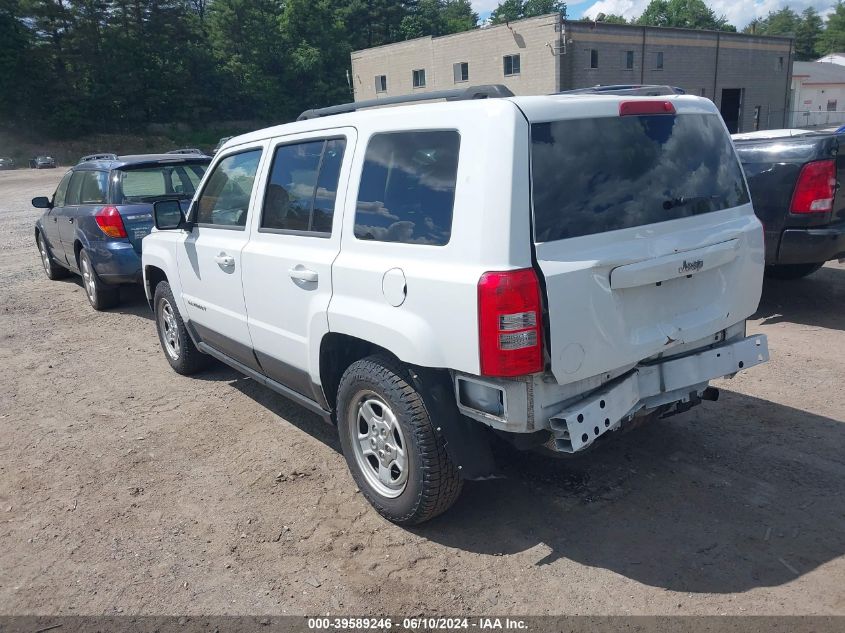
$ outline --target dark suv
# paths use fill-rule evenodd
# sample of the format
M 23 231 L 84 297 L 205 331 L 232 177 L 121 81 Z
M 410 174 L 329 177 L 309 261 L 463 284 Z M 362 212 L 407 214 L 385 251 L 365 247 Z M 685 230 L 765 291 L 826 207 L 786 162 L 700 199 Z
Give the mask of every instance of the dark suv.
M 190 199 L 210 160 L 208 157 L 192 155 L 142 155 L 117 157 L 113 155 L 103 155 L 81 162 L 66 173 L 52 197 L 37 197 L 32 200 L 33 207 L 46 209 L 35 225 L 35 236 L 45 271 L 50 280 L 75 272 L 81 275 L 88 299 L 95 309 L 101 310 L 115 305 L 119 299 L 119 284 L 140 282 L 141 278 L 141 241 L 153 227 L 152 212 L 154 202 L 163 199 Z

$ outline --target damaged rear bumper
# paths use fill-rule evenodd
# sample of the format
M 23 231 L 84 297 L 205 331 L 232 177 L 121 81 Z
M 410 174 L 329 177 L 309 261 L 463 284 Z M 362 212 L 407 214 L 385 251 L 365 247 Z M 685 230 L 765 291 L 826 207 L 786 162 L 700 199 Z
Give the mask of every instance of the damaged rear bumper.
M 676 403 L 692 405 L 698 402 L 711 380 L 734 374 L 768 361 L 769 357 L 767 340 L 765 334 L 736 339 L 679 356 L 636 366 L 616 375 L 607 374 L 597 378 L 601 383 L 580 385 L 550 385 L 548 381 L 535 376 L 517 380 L 492 382 L 487 379 L 459 374 L 455 376 L 456 397 L 461 413 L 498 429 L 516 433 L 529 433 L 546 430 L 552 434 L 547 446 L 561 452 L 572 453 L 585 449 L 607 432 L 615 430 L 637 413 Z

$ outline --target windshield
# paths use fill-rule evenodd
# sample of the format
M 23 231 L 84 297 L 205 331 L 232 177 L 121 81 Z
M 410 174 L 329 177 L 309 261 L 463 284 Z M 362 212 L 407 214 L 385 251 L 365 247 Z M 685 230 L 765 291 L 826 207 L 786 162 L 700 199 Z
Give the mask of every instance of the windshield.
M 683 114 L 677 115 L 628 116 L 558 121 L 532 124 L 532 169 L 535 240 L 540 243 L 655 223 L 735 207 L 749 202 L 749 195 L 729 137 L 717 115 Z
M 159 199 L 168 198 L 192 198 L 198 184 L 206 170 L 207 164 L 175 164 L 161 165 L 136 169 L 125 169 L 117 172 L 115 204 L 123 204 L 153 202 Z

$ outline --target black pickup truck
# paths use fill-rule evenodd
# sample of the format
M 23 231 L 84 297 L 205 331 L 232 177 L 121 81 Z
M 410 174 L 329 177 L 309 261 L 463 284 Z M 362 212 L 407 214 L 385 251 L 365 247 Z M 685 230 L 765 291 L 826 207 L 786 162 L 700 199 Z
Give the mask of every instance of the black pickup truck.
M 845 145 L 845 134 L 835 130 L 772 130 L 764 132 L 733 135 L 734 143 L 745 171 L 755 211 L 765 228 L 767 275 L 783 279 L 796 279 L 814 273 L 827 261 L 845 257 L 845 196 L 839 194 L 840 182 L 845 182 L 845 149 L 840 153 L 840 145 Z

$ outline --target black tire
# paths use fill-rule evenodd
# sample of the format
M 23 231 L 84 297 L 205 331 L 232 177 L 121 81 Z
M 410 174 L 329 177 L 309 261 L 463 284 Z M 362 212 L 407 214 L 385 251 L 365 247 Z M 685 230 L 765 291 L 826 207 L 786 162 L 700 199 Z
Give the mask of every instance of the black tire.
M 168 282 L 162 281 L 156 285 L 153 302 L 156 328 L 165 357 L 173 370 L 182 375 L 191 375 L 200 371 L 209 365 L 211 358 L 196 348 L 186 328 L 177 306 Z
M 428 520 L 444 512 L 454 504 L 460 494 L 463 483 L 458 474 L 458 469 L 448 456 L 443 438 L 437 434 L 423 395 L 414 388 L 408 370 L 397 361 L 383 356 L 372 356 L 355 362 L 345 372 L 338 387 L 337 410 L 340 443 L 349 468 L 360 490 L 374 508 L 389 521 L 401 525 L 415 525 Z M 390 490 L 390 497 L 370 481 L 378 478 L 381 447 L 373 444 L 373 453 L 367 457 L 358 446 L 379 438 L 360 435 L 363 427 L 369 435 L 369 423 L 363 420 L 365 406 L 370 406 L 370 412 L 379 407 L 378 400 L 383 408 L 379 420 L 398 426 L 400 441 L 392 433 L 385 436 L 397 446 L 383 445 L 388 457 L 401 445 L 406 474 L 401 489 Z M 392 468 L 398 463 L 398 456 Z
M 46 241 L 39 231 L 37 238 L 37 244 L 41 261 L 47 277 L 51 280 L 56 280 L 66 278 L 69 274 L 68 270 L 55 262 Z
M 807 276 L 817 271 L 823 267 L 824 263 L 812 263 L 810 264 L 776 265 L 766 267 L 766 276 L 774 279 L 787 280 L 796 280 Z
M 82 277 L 83 289 L 92 307 L 99 312 L 113 307 L 119 303 L 120 295 L 119 287 L 106 284 L 102 281 L 94 268 L 89 255 L 85 249 L 81 249 L 78 258 L 80 272 Z

